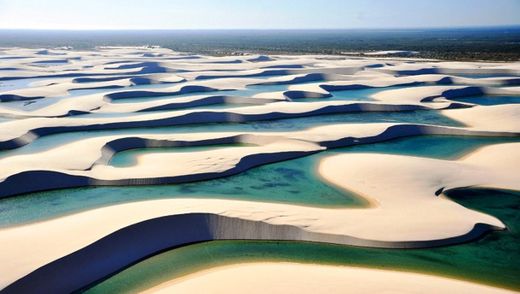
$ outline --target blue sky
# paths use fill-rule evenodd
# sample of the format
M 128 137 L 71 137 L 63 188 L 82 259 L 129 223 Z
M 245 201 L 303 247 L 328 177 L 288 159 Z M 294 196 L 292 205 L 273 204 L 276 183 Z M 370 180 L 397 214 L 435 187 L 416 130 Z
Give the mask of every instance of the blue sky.
M 0 28 L 61 29 L 312 29 L 335 28 L 343 29 L 360 28 L 405 28 L 516 25 L 520 25 L 520 0 L 310 0 L 138 0 L 0 0 Z

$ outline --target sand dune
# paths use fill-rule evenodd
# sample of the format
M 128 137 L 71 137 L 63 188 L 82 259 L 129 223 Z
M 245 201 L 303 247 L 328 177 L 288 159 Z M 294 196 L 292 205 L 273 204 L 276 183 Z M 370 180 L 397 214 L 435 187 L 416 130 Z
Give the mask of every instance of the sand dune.
M 307 265 L 288 263 L 265 263 L 248 263 L 210 269 L 187 277 L 178 281 L 174 280 L 149 289 L 142 293 L 193 293 L 197 292 L 216 293 L 229 293 L 231 286 L 236 293 L 242 292 L 255 293 L 306 293 L 345 293 L 345 289 L 357 293 L 385 293 L 389 292 L 404 293 L 512 293 L 515 292 L 443 278 L 417 274 L 379 270 L 348 267 L 338 267 L 318 265 Z
M 214 57 L 181 53 L 156 47 L 102 47 L 92 50 L 3 48 L 0 81 L 0 205 L 37 196 L 23 194 L 50 189 L 107 185 L 149 185 L 190 182 L 232 176 L 262 165 L 301 157 L 335 148 L 381 143 L 398 138 L 438 135 L 518 138 L 520 133 L 520 109 L 513 98 L 520 95 L 520 63 L 445 62 L 404 59 L 308 55 L 249 55 Z M 270 240 L 307 241 L 380 248 L 418 248 L 446 246 L 477 240 L 491 231 L 508 228 L 498 217 L 462 207 L 442 193 L 462 187 L 487 187 L 520 191 L 520 142 L 486 146 L 455 160 L 372 153 L 337 152 L 322 159 L 313 173 L 332 186 L 353 193 L 368 203 L 365 207 L 328 208 L 257 201 L 177 198 L 123 203 L 0 228 L 0 286 L 6 293 L 37 292 L 61 293 L 84 289 L 136 262 L 164 250 L 208 240 Z M 277 285 L 273 292 L 343 292 L 346 288 L 361 292 L 395 291 L 400 292 L 507 292 L 496 288 L 433 276 L 368 269 L 298 264 L 258 263 L 211 269 L 162 284 L 148 291 L 204 292 L 209 285 L 217 292 L 266 291 L 265 285 Z M 122 167 L 112 165 L 110 160 L 120 152 L 135 149 L 158 150 L 137 156 L 135 163 Z M 482 98 L 496 98 L 490 105 L 477 101 Z M 387 51 L 375 55 L 399 53 Z M 227 287 L 233 278 L 234 288 Z
M 242 201 L 182 199 L 149 201 L 112 206 L 36 223 L 0 230 L 0 241 L 7 245 L 0 254 L 1 263 L 17 269 L 4 278 L 4 285 L 27 274 L 33 270 L 67 254 L 72 254 L 40 269 L 19 282 L 14 288 L 30 286 L 37 280 L 46 281 L 49 275 L 58 276 L 56 270 L 68 270 L 73 267 L 80 271 L 88 269 L 78 266 L 75 255 L 83 256 L 88 251 L 89 260 L 100 258 L 113 250 L 126 256 L 121 262 L 129 264 L 138 259 L 166 248 L 187 242 L 218 239 L 280 239 L 316 241 L 363 246 L 407 248 L 436 246 L 468 241 L 477 238 L 490 229 L 502 229 L 506 227 L 498 219 L 463 207 L 448 199 L 435 195 L 441 189 L 470 186 L 490 186 L 508 189 L 519 189 L 518 174 L 512 173 L 518 165 L 517 161 L 506 160 L 496 167 L 493 163 L 493 155 L 498 153 L 517 154 L 519 143 L 495 145 L 479 150 L 470 156 L 458 161 L 449 161 L 399 156 L 354 153 L 334 156 L 324 159 L 319 168 L 321 175 L 333 184 L 352 190 L 369 199 L 373 206 L 363 209 L 330 209 L 303 207 L 291 205 L 246 202 Z M 147 224 L 149 233 L 153 228 L 169 230 L 160 217 L 191 214 L 200 212 L 201 221 L 185 221 L 181 227 L 172 217 L 172 225 L 181 230 L 165 239 L 162 233 L 148 234 L 147 240 L 155 245 L 150 248 L 144 240 L 136 244 L 127 240 L 135 235 L 131 232 Z M 94 250 L 96 240 L 110 239 L 120 240 L 121 248 L 107 247 L 102 250 Z M 93 271 L 115 271 L 118 265 L 92 262 Z M 93 278 L 91 274 L 79 273 L 75 277 L 83 279 Z M 134 252 L 138 247 L 142 255 L 125 255 L 128 250 Z M 221 221 L 213 222 L 206 219 L 221 216 L 225 218 Z M 30 244 L 39 243 L 41 247 L 36 253 Z M 183 230 L 192 231 L 194 240 L 185 235 Z M 377 173 L 372 169 L 375 161 L 378 165 Z M 73 288 L 84 284 L 71 282 Z M 455 169 L 460 172 L 455 174 L 449 172 Z M 393 172 L 398 166 L 401 173 Z M 287 227 L 276 229 L 280 224 Z M 100 269 L 107 266 L 116 266 L 112 268 Z M 195 227 L 189 230 L 190 223 Z

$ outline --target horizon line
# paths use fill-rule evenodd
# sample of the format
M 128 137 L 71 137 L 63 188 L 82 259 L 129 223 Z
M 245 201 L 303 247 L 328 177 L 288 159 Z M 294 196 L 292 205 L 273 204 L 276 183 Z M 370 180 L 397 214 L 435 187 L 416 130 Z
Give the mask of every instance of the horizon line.
M 366 30 L 414 30 L 437 29 L 466 29 L 479 28 L 483 29 L 488 28 L 509 28 L 520 27 L 520 24 L 505 24 L 503 25 L 479 25 L 457 26 L 439 26 L 417 27 L 370 27 L 348 28 L 130 28 L 126 29 L 118 28 L 76 28 L 72 29 L 62 28 L 0 28 L 0 31 L 94 31 L 98 32 L 107 31 L 113 32 L 122 31 L 321 31 L 327 30 L 331 31 Z

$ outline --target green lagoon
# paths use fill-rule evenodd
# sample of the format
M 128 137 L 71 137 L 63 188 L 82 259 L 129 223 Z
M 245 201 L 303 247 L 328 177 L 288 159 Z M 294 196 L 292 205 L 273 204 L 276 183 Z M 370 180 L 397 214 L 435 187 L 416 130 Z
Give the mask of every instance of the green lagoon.
M 520 207 L 520 192 L 485 189 L 460 189 L 447 194 L 450 198 L 467 207 L 491 214 L 501 219 L 509 228 L 505 231 L 492 232 L 478 241 L 446 247 L 419 249 L 378 249 L 317 243 L 286 241 L 211 241 L 174 249 L 157 255 L 136 264 L 111 277 L 86 291 L 86 293 L 134 293 L 187 274 L 213 267 L 244 262 L 277 261 L 356 266 L 382 269 L 418 272 L 477 282 L 519 291 L 520 259 L 520 217 L 517 212 Z

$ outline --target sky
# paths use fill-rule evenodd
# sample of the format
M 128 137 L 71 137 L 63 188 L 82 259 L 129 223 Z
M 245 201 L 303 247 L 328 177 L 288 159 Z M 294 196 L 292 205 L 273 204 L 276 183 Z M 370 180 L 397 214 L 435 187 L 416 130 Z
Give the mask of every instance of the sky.
M 372 28 L 412 28 L 520 25 L 520 0 L 87 0 L 0 0 L 0 29 L 56 29 L 79 30 L 186 29 L 349 29 Z

